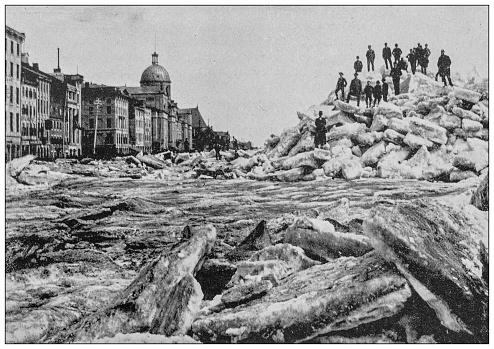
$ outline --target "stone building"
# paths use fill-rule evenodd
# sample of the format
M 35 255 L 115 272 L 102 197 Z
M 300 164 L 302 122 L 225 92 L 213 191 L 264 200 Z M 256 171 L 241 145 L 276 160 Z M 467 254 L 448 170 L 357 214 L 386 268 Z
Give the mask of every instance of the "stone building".
M 58 66 L 54 69 L 54 73 L 49 74 L 52 78 L 52 85 L 50 97 L 50 103 L 51 107 L 50 114 L 50 123 L 61 127 L 61 129 L 54 128 L 53 136 L 57 135 L 60 130 L 61 136 L 60 144 L 55 140 L 56 157 L 76 157 L 82 155 L 82 131 L 81 126 L 82 122 L 81 117 L 82 100 L 81 93 L 83 81 L 83 76 L 79 74 L 70 75 L 62 73 L 60 66 L 60 62 L 58 57 Z
M 187 108 L 183 109 L 178 109 L 177 113 L 178 117 L 178 123 L 181 130 L 180 131 L 179 140 L 180 138 L 180 145 L 179 149 L 183 151 L 183 145 L 186 139 L 189 143 L 189 148 L 194 149 L 192 119 L 192 112 L 191 108 Z
M 39 65 L 35 63 L 30 67 L 27 53 L 22 53 L 22 60 L 21 87 L 21 99 L 22 103 L 21 110 L 21 123 L 22 155 L 32 154 L 41 158 L 45 158 L 53 156 L 53 149 L 50 140 L 50 132 L 47 128 L 47 121 L 50 115 L 50 99 L 52 78 L 47 74 L 39 70 Z
M 129 106 L 133 100 L 123 93 L 119 87 L 91 84 L 86 82 L 82 91 L 83 101 L 82 105 L 83 122 L 82 126 L 85 131 L 84 142 L 84 155 L 93 155 L 94 137 L 96 131 L 96 154 L 99 156 L 108 157 L 128 154 L 130 150 L 129 125 Z
M 152 144 L 151 109 L 144 106 L 143 102 L 134 100 L 129 106 L 129 137 L 130 147 L 133 149 L 145 152 L 150 153 L 152 149 Z
M 179 118 L 177 104 L 171 98 L 171 80 L 169 75 L 165 68 L 158 64 L 158 55 L 156 52 L 152 54 L 152 64 L 143 71 L 140 81 L 140 87 L 122 87 L 123 93 L 133 98 L 144 102 L 146 107 L 151 108 L 152 128 L 152 147 L 153 153 L 171 148 L 175 148 L 183 142 L 184 137 L 188 132 L 189 124 L 187 120 Z M 184 122 L 187 126 L 183 126 Z M 184 131 L 186 127 L 187 132 Z
M 5 94 L 6 98 L 5 105 L 5 145 L 6 159 L 9 160 L 21 156 L 22 152 L 21 143 L 21 72 L 22 68 L 21 63 L 22 48 L 25 40 L 25 35 L 7 26 L 5 28 L 5 47 L 6 51 L 5 66 Z

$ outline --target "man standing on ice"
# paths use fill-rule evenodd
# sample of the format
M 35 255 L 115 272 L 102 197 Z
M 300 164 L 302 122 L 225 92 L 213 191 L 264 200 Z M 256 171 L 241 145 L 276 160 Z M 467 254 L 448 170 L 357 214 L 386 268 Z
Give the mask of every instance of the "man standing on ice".
M 417 63 L 415 54 L 414 49 L 410 49 L 410 52 L 406 57 L 408 60 L 410 64 L 411 68 L 412 74 L 415 74 L 416 70 L 416 65 Z
M 441 54 L 438 60 L 437 67 L 438 65 L 438 73 L 441 77 L 445 87 L 446 85 L 447 87 L 446 79 L 447 77 L 450 86 L 453 86 L 450 75 L 450 70 L 451 62 L 450 57 L 444 54 L 446 52 L 442 48 L 441 53 Z M 436 82 L 437 80 L 437 73 L 436 75 Z
M 359 55 L 358 57 L 357 55 L 356 60 L 354 64 L 355 73 L 358 73 L 362 71 L 363 65 L 361 61 L 359 59 Z
M 395 62 L 392 70 L 391 71 L 391 76 L 392 78 L 396 96 L 400 94 L 400 78 L 402 74 L 402 73 L 398 66 L 397 67 L 397 63 Z
M 388 69 L 392 68 L 391 55 L 391 51 L 390 47 L 387 46 L 387 43 L 384 43 L 385 47 L 383 48 L 382 55 L 385 62 L 386 68 L 387 69 Z M 389 68 L 388 65 L 388 60 L 389 62 Z
M 358 79 L 358 75 L 356 72 L 354 75 L 354 79 L 351 81 L 350 88 L 347 98 L 346 103 L 349 103 L 350 96 L 352 95 L 356 97 L 357 99 L 357 106 L 359 106 L 360 100 L 360 96 L 362 92 L 362 84 L 360 80 Z
M 394 62 L 397 63 L 400 59 L 402 52 L 402 51 L 398 46 L 398 44 L 395 44 L 395 47 L 392 52 L 395 60 Z
M 343 76 L 343 72 L 340 72 L 339 74 L 340 76 L 337 82 L 335 93 L 336 96 L 336 100 L 338 100 L 338 92 L 341 91 L 342 93 L 342 100 L 346 99 L 345 98 L 344 89 L 347 85 L 347 81 L 346 80 Z
M 366 54 L 367 62 L 368 73 L 369 71 L 370 73 L 370 67 L 372 64 L 372 71 L 374 71 L 374 66 L 375 54 L 374 50 L 371 49 L 371 45 L 368 45 L 368 50 Z
M 378 79 L 376 82 L 376 87 L 375 85 L 373 93 L 374 97 L 374 102 L 373 107 L 376 107 L 376 101 L 378 106 L 380 102 L 382 94 L 382 88 Z
M 316 132 L 314 140 L 315 142 L 315 148 L 321 148 L 324 144 L 326 141 L 326 119 L 322 118 L 323 112 L 319 110 L 319 115 L 316 119 L 315 122 L 316 128 Z
M 368 108 L 372 106 L 372 97 L 374 90 L 372 86 L 370 85 L 370 81 L 367 81 L 367 85 L 365 86 L 364 91 L 366 98 L 366 107 Z
M 383 76 L 382 83 L 383 81 L 382 87 L 383 102 L 387 102 L 387 97 L 389 93 L 389 86 L 386 81 L 384 77 Z

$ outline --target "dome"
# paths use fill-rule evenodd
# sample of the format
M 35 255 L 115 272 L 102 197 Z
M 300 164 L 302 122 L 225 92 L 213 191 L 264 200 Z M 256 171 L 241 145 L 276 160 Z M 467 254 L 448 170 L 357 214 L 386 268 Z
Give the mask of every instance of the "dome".
M 158 85 L 162 83 L 171 83 L 170 77 L 166 69 L 158 64 L 158 54 L 154 53 L 152 56 L 152 65 L 151 65 L 145 69 L 141 76 L 141 80 L 140 81 L 141 85 L 153 85 L 157 84 Z

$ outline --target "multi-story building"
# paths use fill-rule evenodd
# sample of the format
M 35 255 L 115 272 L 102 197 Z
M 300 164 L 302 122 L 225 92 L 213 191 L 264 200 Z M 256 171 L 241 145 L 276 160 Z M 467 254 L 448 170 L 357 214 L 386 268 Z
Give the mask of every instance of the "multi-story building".
M 82 109 L 82 126 L 85 131 L 85 143 L 84 155 L 92 155 L 94 146 L 94 136 L 96 133 L 96 145 L 94 150 L 97 155 L 107 157 L 128 154 L 130 149 L 129 138 L 129 105 L 131 100 L 128 96 L 123 94 L 120 88 L 86 83 L 82 91 L 83 106 Z
M 180 149 L 183 150 L 183 145 L 185 141 L 189 142 L 189 148 L 192 149 L 194 148 L 193 139 L 193 123 L 192 108 L 188 108 L 186 109 L 178 109 L 178 121 L 180 129 L 180 136 L 181 134 L 180 142 L 181 144 Z
M 147 152 L 151 152 L 151 147 L 152 143 L 151 138 L 152 133 L 151 124 L 151 109 L 144 106 L 143 102 L 135 101 L 129 105 L 129 137 L 130 147 L 136 150 Z
M 82 100 L 81 93 L 83 80 L 83 76 L 78 74 L 71 75 L 62 73 L 60 67 L 58 60 L 58 67 L 54 69 L 54 73 L 50 74 L 52 78 L 52 84 L 50 104 L 51 104 L 50 120 L 50 124 L 53 128 L 53 134 L 55 137 L 55 148 L 58 156 L 71 157 L 82 156 L 82 130 L 81 126 L 82 122 L 81 118 Z M 58 144 L 56 137 L 61 132 L 61 144 Z M 55 128 L 61 125 L 61 129 Z
M 21 123 L 22 155 L 32 154 L 42 158 L 53 156 L 49 136 L 49 132 L 46 128 L 46 124 L 50 114 L 50 105 L 51 77 L 47 74 L 40 71 L 37 62 L 30 66 L 27 53 L 22 53 L 22 60 L 21 89 Z
M 5 126 L 6 145 L 5 149 L 6 153 L 6 161 L 22 155 L 21 141 L 21 64 L 22 46 L 25 40 L 25 34 L 6 26 L 5 49 L 6 49 L 5 68 L 6 79 L 5 88 L 5 94 L 6 98 L 5 105 L 5 111 L 6 115 Z

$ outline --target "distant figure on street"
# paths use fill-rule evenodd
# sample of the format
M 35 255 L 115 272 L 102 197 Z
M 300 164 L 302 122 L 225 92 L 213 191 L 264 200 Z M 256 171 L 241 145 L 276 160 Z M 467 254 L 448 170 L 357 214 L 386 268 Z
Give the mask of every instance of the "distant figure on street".
M 319 115 L 316 119 L 315 121 L 316 129 L 315 139 L 314 140 L 315 144 L 315 148 L 322 148 L 322 147 L 326 141 L 326 119 L 322 118 L 323 112 L 319 110 Z
M 438 69 L 438 73 L 436 76 L 436 82 L 437 80 L 437 76 L 439 74 L 441 77 L 445 87 L 446 85 L 447 87 L 446 79 L 446 77 L 448 81 L 450 86 L 453 86 L 450 75 L 450 71 L 451 61 L 449 56 L 445 55 L 445 52 L 442 48 L 441 53 L 437 63 Z
M 404 71 L 408 72 L 408 64 L 405 62 L 403 56 L 397 64 L 398 68 L 401 70 L 406 70 Z
M 378 79 L 374 88 L 373 94 L 374 98 L 374 102 L 373 106 L 376 107 L 376 101 L 378 106 L 380 102 L 382 97 L 382 88 Z
M 370 73 L 370 65 L 372 65 L 372 71 L 374 71 L 374 66 L 375 54 L 374 50 L 371 49 L 371 45 L 368 45 L 368 50 L 366 54 L 367 62 L 368 73 L 369 71 Z
M 402 74 L 400 69 L 398 67 L 396 62 L 395 61 L 393 69 L 391 71 L 391 75 L 393 82 L 395 93 L 396 96 L 400 94 L 400 78 Z
M 357 99 L 357 106 L 359 106 L 360 100 L 360 96 L 362 92 L 362 84 L 360 80 L 358 79 L 358 75 L 356 72 L 354 75 L 354 79 L 351 81 L 350 88 L 347 98 L 346 102 L 349 103 L 350 96 L 352 95 L 356 97 Z
M 217 137 L 214 143 L 214 147 L 216 160 L 221 160 L 221 156 L 220 152 L 221 148 L 221 143 L 219 137 Z
M 410 52 L 406 57 L 408 60 L 410 64 L 412 74 L 415 74 L 416 70 L 416 66 L 417 62 L 416 60 L 415 51 L 414 49 L 410 49 Z
M 233 142 L 232 140 L 233 146 L 233 148 L 235 152 L 235 157 L 238 157 L 238 152 L 237 154 L 238 148 L 238 142 L 236 138 L 234 136 L 233 138 Z
M 398 46 L 398 44 L 395 44 L 395 48 L 393 49 L 392 53 L 394 57 L 394 62 L 397 63 L 400 59 L 402 52 L 402 51 Z
M 342 94 L 342 98 L 340 99 L 344 100 L 345 98 L 345 94 L 344 89 L 347 85 L 347 81 L 346 80 L 343 76 L 344 75 L 343 72 L 339 72 L 340 77 L 339 78 L 337 82 L 335 93 L 336 95 L 336 100 L 338 100 L 338 93 L 340 90 Z
M 358 57 L 357 55 L 356 60 L 354 64 L 355 73 L 360 73 L 362 71 L 363 67 L 363 63 L 359 60 L 359 55 Z
M 384 43 L 385 47 L 383 48 L 382 55 L 385 62 L 386 68 L 387 69 L 393 68 L 392 67 L 391 56 L 391 50 L 387 45 L 387 43 Z M 388 60 L 389 62 L 389 68 L 388 65 Z
M 382 78 L 382 83 L 383 81 L 382 87 L 383 102 L 387 102 L 387 97 L 389 93 L 389 86 L 386 81 L 385 78 Z
M 190 145 L 188 139 L 186 138 L 184 142 L 184 151 L 188 153 L 190 149 Z
M 418 65 L 422 66 L 421 65 L 423 61 L 423 56 L 424 52 L 422 47 L 420 43 L 418 43 L 416 48 L 415 49 L 415 57 L 417 62 L 417 66 Z
M 372 106 L 372 98 L 374 90 L 374 88 L 370 85 L 370 81 L 367 81 L 367 83 L 364 89 L 364 91 L 366 99 L 366 107 L 368 108 Z

